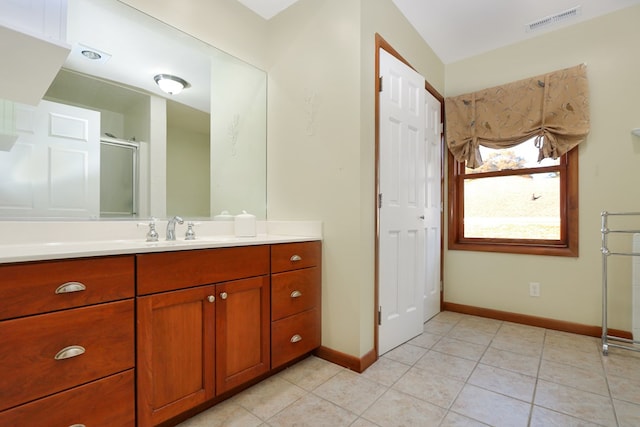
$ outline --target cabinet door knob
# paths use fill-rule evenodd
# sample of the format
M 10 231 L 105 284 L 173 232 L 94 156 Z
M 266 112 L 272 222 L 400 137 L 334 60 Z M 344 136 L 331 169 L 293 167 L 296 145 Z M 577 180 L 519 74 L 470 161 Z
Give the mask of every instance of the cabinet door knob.
M 225 292 L 221 292 L 223 293 L 220 293 L 220 297 L 224 300 L 226 300 L 228 296 L 229 295 Z
M 290 340 L 291 343 L 296 343 L 302 340 L 302 337 L 298 334 L 294 335 L 293 335 Z
M 70 427 L 86 427 L 86 425 L 84 424 L 74 424 L 72 425 L 68 426 Z
M 207 300 L 211 303 L 213 303 L 215 300 L 215 296 L 213 295 L 209 295 L 207 298 Z
M 302 260 L 302 257 L 296 254 L 292 256 L 291 255 L 290 261 L 293 262 L 298 262 Z
M 85 348 L 81 346 L 77 345 L 72 345 L 74 346 L 69 346 L 64 348 L 57 353 L 54 357 L 55 360 L 63 360 L 79 356 L 85 353 Z
M 70 282 L 67 282 L 61 285 L 55 290 L 55 294 L 63 294 L 75 292 L 78 292 L 86 290 L 86 286 L 83 283 L 79 282 L 74 281 Z
M 296 290 L 295 290 L 290 294 L 291 298 L 298 298 L 302 296 L 302 293 L 300 291 Z

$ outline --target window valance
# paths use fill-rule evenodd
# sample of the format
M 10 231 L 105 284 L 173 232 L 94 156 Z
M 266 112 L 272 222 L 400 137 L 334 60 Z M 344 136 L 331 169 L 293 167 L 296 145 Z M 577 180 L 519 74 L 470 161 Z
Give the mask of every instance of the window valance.
M 540 161 L 544 158 L 558 158 L 586 139 L 589 129 L 589 96 L 586 65 L 582 64 L 577 66 L 471 93 L 445 99 L 446 139 L 448 147 L 457 161 L 466 162 L 466 167 L 475 168 L 483 164 L 478 145 L 496 149 L 509 148 L 535 137 Z

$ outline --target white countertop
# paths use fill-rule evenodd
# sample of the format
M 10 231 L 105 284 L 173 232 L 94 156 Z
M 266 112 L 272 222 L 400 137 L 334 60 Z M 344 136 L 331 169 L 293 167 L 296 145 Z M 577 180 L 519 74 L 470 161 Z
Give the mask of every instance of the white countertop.
M 136 230 L 135 223 L 133 225 L 120 222 L 49 222 L 31 223 L 20 222 L 12 226 L 31 231 L 17 236 L 15 231 L 0 243 L 0 263 L 6 263 L 99 256 L 160 252 L 284 243 L 322 240 L 321 223 L 314 221 L 265 221 L 258 224 L 258 234 L 254 237 L 236 237 L 229 228 L 233 224 L 203 223 L 198 226 L 201 230 L 196 229 L 196 239 L 190 241 L 184 240 L 183 229 L 177 229 L 175 241 L 164 241 L 164 229 L 159 226 L 160 239 L 156 242 L 145 242 L 146 230 Z M 10 223 L 1 223 L 0 232 L 10 233 Z M 133 230 L 133 234 L 128 233 Z

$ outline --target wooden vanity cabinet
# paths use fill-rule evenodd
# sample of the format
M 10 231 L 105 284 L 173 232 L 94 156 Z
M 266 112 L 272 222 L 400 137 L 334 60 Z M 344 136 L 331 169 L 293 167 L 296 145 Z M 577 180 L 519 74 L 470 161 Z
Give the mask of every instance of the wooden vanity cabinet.
M 137 283 L 138 293 L 155 292 L 149 295 L 140 295 L 137 299 L 137 334 L 138 426 L 157 425 L 267 372 L 270 368 L 270 339 L 269 246 L 249 246 L 245 247 L 200 250 L 138 255 Z
M 0 265 L 0 293 L 3 301 L 0 308 L 0 426 L 57 426 L 62 425 L 135 426 L 134 397 L 134 256 L 120 256 L 59 261 L 33 262 Z
M 269 373 L 273 369 L 311 352 L 320 345 L 320 299 L 321 241 L 249 246 L 8 264 L 0 265 L 0 426 L 151 426 L 158 425 Z
M 301 356 L 319 347 L 321 343 L 321 241 L 291 243 L 272 245 L 271 254 L 271 262 L 272 322 L 271 326 L 272 368 L 276 368 Z

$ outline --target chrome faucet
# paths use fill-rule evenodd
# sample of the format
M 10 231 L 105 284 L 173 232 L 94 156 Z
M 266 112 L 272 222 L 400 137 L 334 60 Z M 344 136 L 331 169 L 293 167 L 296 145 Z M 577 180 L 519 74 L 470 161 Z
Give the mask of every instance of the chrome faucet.
M 169 220 L 167 225 L 166 232 L 166 240 L 169 241 L 176 241 L 175 228 L 176 223 L 183 224 L 184 222 L 182 218 L 178 216 L 175 216 Z

